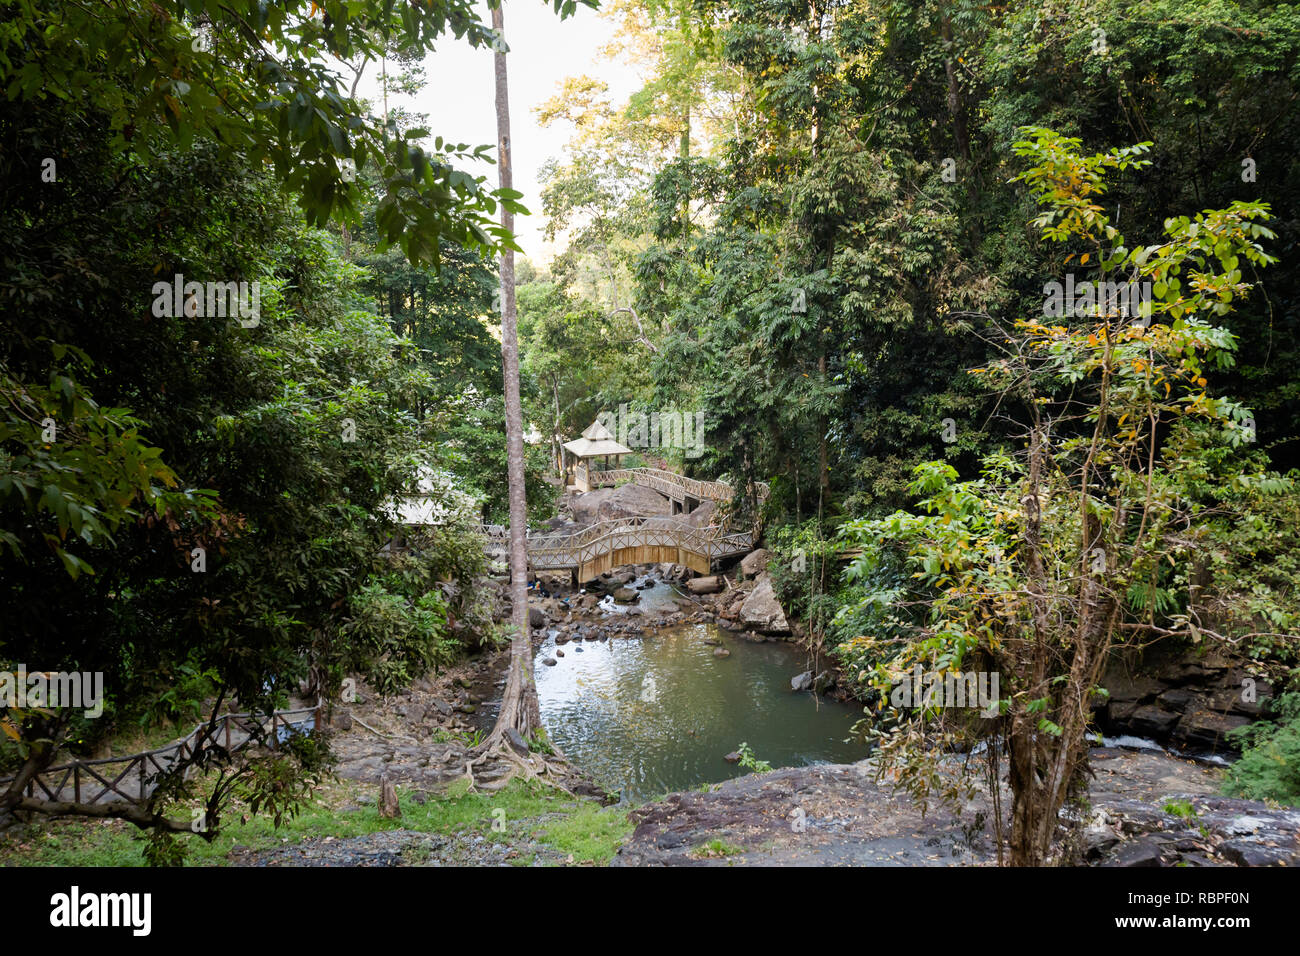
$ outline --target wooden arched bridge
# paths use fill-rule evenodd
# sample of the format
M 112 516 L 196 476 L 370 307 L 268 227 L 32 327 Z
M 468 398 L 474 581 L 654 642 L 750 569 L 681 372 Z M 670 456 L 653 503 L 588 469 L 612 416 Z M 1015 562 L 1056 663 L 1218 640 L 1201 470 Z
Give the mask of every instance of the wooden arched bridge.
M 755 546 L 755 533 L 721 526 L 696 527 L 674 516 L 690 512 L 704 501 L 730 501 L 736 492 L 725 482 L 698 481 L 663 469 L 639 468 L 591 472 L 605 486 L 627 481 L 661 492 L 672 504 L 673 516 L 633 517 L 601 521 L 577 531 L 562 533 L 529 533 L 526 544 L 529 568 L 534 571 L 573 570 L 579 582 L 590 580 L 618 566 L 674 562 L 703 575 L 711 572 L 714 562 L 750 552 Z M 503 559 L 508 551 L 508 530 L 498 525 L 484 527 L 490 554 Z M 755 489 L 760 505 L 768 497 L 768 486 L 759 482 Z

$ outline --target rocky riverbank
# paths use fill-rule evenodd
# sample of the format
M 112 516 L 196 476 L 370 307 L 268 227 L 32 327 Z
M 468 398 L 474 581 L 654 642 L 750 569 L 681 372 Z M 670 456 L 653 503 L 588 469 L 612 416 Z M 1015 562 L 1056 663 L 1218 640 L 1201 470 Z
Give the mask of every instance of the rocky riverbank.
M 614 866 L 683 865 L 835 865 L 912 866 L 995 865 L 997 856 L 986 824 L 991 814 L 989 795 L 983 788 L 956 813 L 934 806 L 924 817 L 915 801 L 878 784 L 871 760 L 855 764 L 792 768 L 748 776 L 702 790 L 674 794 L 632 812 L 637 829 L 615 857 Z M 1102 866 L 1233 866 L 1300 865 L 1300 810 L 1275 809 L 1256 802 L 1219 797 L 1217 773 L 1207 767 L 1164 754 L 1098 749 L 1092 754 L 1096 777 L 1089 794 L 1092 814 L 1083 833 L 1082 862 Z M 1003 806 L 1011 802 L 1004 786 Z
M 635 828 L 614 859 L 616 866 L 693 865 L 995 865 L 997 856 L 989 833 L 990 799 L 981 787 L 956 813 L 934 804 L 924 816 L 916 802 L 876 781 L 873 763 L 867 762 L 781 769 L 674 794 L 632 810 Z M 1098 747 L 1092 751 L 1093 780 L 1080 860 L 1094 866 L 1239 866 L 1300 865 L 1300 812 L 1219 796 L 1221 770 L 1167 753 Z M 387 778 L 419 800 L 440 798 L 461 774 L 476 732 L 491 722 L 494 684 L 503 662 L 489 655 L 388 698 L 360 688 L 358 702 L 335 712 L 339 776 L 364 783 L 377 799 L 380 780 Z M 231 858 L 243 865 L 359 865 L 564 863 L 551 849 L 479 832 L 441 836 L 389 831 L 347 840 L 321 839 Z M 497 771 L 490 768 L 477 779 L 489 784 Z M 602 795 L 592 786 L 588 798 L 598 801 Z M 1003 807 L 1011 801 L 1004 784 Z

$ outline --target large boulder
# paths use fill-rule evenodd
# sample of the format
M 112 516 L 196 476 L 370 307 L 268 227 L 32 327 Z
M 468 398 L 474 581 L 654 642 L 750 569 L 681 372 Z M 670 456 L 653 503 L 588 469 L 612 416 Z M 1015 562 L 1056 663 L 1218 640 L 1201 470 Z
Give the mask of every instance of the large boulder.
M 602 488 L 572 497 L 570 507 L 577 523 L 587 525 L 599 521 L 630 517 L 669 515 L 671 510 L 669 500 L 653 490 L 639 485 L 629 484 L 614 488 Z
M 745 556 L 740 563 L 741 571 L 745 578 L 753 578 L 765 571 L 771 558 L 771 552 L 765 548 L 760 548 Z
M 762 632 L 784 634 L 790 632 L 790 628 L 781 606 L 777 598 L 769 575 L 765 571 L 760 577 L 756 585 L 741 607 L 739 619 L 745 626 Z
M 1230 714 L 1226 715 L 1203 711 L 1199 711 L 1185 717 L 1173 733 L 1174 739 L 1187 749 L 1217 751 L 1225 749 L 1232 749 L 1228 736 L 1230 732 L 1251 723 L 1250 719 L 1243 716 Z
M 708 526 L 716 510 L 716 503 L 711 500 L 704 500 L 690 514 L 678 515 L 679 520 L 692 527 L 699 528 Z
M 1131 725 L 1135 733 L 1140 736 L 1162 739 L 1168 736 L 1178 722 L 1179 715 L 1151 705 L 1144 705 L 1137 708 L 1131 718 Z

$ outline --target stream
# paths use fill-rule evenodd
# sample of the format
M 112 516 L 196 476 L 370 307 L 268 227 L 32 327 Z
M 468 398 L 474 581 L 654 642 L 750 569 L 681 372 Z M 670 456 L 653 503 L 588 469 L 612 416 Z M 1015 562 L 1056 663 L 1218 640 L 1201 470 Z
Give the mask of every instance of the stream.
M 865 744 L 845 742 L 862 709 L 789 689 L 791 678 L 808 667 L 804 653 L 783 642 L 753 643 L 709 624 L 689 624 L 639 636 L 557 645 L 553 631 L 537 652 L 535 672 L 543 723 L 568 758 L 609 791 L 621 791 L 625 798 L 642 800 L 743 775 L 751 770 L 724 760 L 745 742 L 756 757 L 776 768 L 855 761 L 867 755 Z M 727 649 L 729 656 L 716 656 L 717 646 Z M 557 660 L 554 666 L 542 665 L 548 657 Z

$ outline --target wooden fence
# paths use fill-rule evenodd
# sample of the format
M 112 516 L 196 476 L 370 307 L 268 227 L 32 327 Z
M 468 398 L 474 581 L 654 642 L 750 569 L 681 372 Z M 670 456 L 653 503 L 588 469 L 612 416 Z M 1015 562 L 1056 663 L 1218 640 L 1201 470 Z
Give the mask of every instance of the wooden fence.
M 25 787 L 25 795 L 52 801 L 69 801 L 85 805 L 122 800 L 145 804 L 155 788 L 158 778 L 180 762 L 204 749 L 222 748 L 229 753 L 235 753 L 247 747 L 256 737 L 256 729 L 265 730 L 268 744 L 273 750 L 288 734 L 323 728 L 323 702 L 319 701 L 312 707 L 274 711 L 270 716 L 247 713 L 220 715 L 213 724 L 202 723 L 186 736 L 163 747 L 130 755 L 93 759 L 78 759 L 48 768 L 34 775 Z M 0 779 L 0 792 L 6 791 L 15 778 Z

